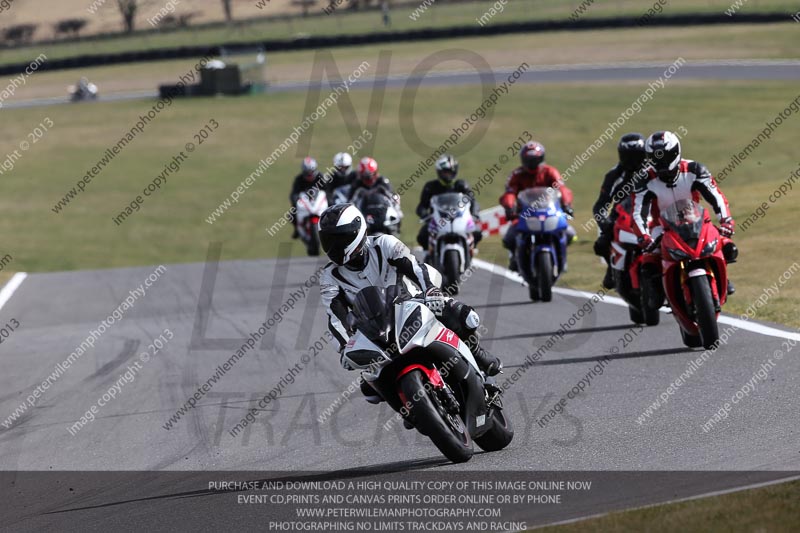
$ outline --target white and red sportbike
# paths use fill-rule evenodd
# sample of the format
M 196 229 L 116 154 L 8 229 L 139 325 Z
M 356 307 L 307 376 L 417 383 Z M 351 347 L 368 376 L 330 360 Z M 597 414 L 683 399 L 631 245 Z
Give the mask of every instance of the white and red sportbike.
M 402 285 L 385 288 L 371 286 L 363 289 L 357 294 L 352 311 L 348 318 L 349 326 L 356 330 L 344 350 L 343 357 L 352 369 L 362 370 L 364 379 L 412 426 L 428 437 L 447 458 L 456 463 L 468 461 L 473 456 L 473 441 L 486 452 L 505 448 L 513 438 L 513 427 L 503 412 L 500 389 L 487 382 L 468 347 L 454 332 L 444 326 L 425 305 L 423 299 L 411 297 Z
M 298 234 L 305 245 L 309 256 L 318 256 L 320 253 L 320 242 L 318 232 L 318 225 L 321 215 L 328 207 L 328 201 L 325 191 L 318 190 L 313 194 L 309 194 L 305 191 L 299 195 L 295 206 Z

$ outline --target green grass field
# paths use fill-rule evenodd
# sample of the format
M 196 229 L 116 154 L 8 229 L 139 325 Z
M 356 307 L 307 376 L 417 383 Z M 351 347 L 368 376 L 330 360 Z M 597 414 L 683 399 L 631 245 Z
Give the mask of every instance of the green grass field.
M 788 533 L 797 531 L 798 517 L 797 503 L 800 498 L 800 482 L 793 482 L 780 484 L 708 498 L 699 499 L 678 503 L 613 513 L 600 517 L 564 525 L 535 529 L 541 533 L 621 533 L 633 531 L 653 533 L 668 533 L 679 531 L 690 533 L 753 532 Z
M 14 255 L 16 270 L 45 271 L 204 261 L 209 241 L 223 241 L 225 259 L 270 257 L 276 255 L 279 243 L 290 241 L 288 228 L 272 239 L 265 231 L 288 207 L 288 189 L 303 154 L 292 148 L 213 226 L 203 221 L 302 119 L 305 100 L 303 92 L 250 97 L 198 99 L 175 102 L 113 160 L 60 215 L 50 209 L 154 103 L 150 101 L 52 107 L 29 110 L 3 110 L 5 127 L 0 130 L 0 163 L 46 118 L 55 125 L 2 175 L 5 192 L 0 200 L 4 215 L 0 221 L 5 251 Z M 500 101 L 481 143 L 466 153 L 456 148 L 464 177 L 474 181 L 507 150 L 509 144 L 527 129 L 548 147 L 548 161 L 563 169 L 597 137 L 639 95 L 646 84 L 631 83 L 623 86 L 593 84 L 589 101 L 584 85 L 517 85 Z M 769 82 L 704 84 L 672 82 L 625 125 L 624 130 L 648 132 L 662 128 L 686 127 L 685 154 L 718 170 L 762 129 L 764 124 L 798 95 L 794 83 Z M 726 308 L 740 312 L 792 263 L 797 222 L 796 201 L 791 196 L 771 207 L 767 216 L 737 239 L 743 254 L 731 272 L 740 290 Z M 792 117 L 723 183 L 739 221 L 744 220 L 798 166 L 795 142 L 800 132 L 800 119 Z M 422 139 L 432 146 L 441 143 L 481 101 L 478 87 L 426 88 L 418 92 L 414 121 Z M 400 90 L 387 90 L 378 128 L 375 153 L 383 172 L 398 183 L 410 175 L 423 157 L 408 149 L 401 135 L 399 111 Z M 219 122 L 219 128 L 142 208 L 118 228 L 111 220 L 140 192 L 211 118 Z M 615 147 L 611 143 L 593 156 L 568 184 L 576 191 L 577 223 L 587 220 L 603 173 L 614 163 Z M 604 271 L 590 250 L 594 234 L 581 233 L 582 240 L 570 249 L 570 269 L 561 285 L 595 289 Z M 335 109 L 315 125 L 310 150 L 324 165 L 349 139 L 341 113 Z M 793 304 L 800 291 L 790 284 L 759 318 L 800 326 Z M 407 215 L 402 238 L 411 243 L 418 227 L 413 214 L 421 181 L 402 199 Z M 501 176 L 479 194 L 484 207 L 494 204 L 504 185 Z M 362 125 L 365 120 L 370 91 L 350 93 Z M 480 250 L 484 258 L 496 257 L 499 246 L 494 238 Z M 514 159 L 502 167 L 504 175 L 514 167 Z
M 391 31 L 478 24 L 477 20 L 492 7 L 493 2 L 481 2 L 450 4 L 435 4 L 413 21 L 409 16 L 418 6 L 394 8 L 391 15 L 392 25 L 388 29 L 383 25 L 381 13 L 377 11 L 350 13 L 340 9 L 329 16 L 293 19 L 289 21 L 265 21 L 248 23 L 240 20 L 234 27 L 192 28 L 154 33 L 142 33 L 94 42 L 90 41 L 33 45 L 5 51 L 0 55 L 0 64 L 24 62 L 43 53 L 53 59 L 85 54 L 109 53 L 166 47 L 206 45 L 235 41 L 253 41 L 311 35 L 328 35 L 362 33 L 376 31 Z M 487 24 L 533 20 L 551 20 L 568 19 L 582 2 L 578 0 L 552 0 L 516 1 L 507 3 L 502 12 L 497 13 Z M 652 7 L 653 3 L 634 0 L 597 0 L 579 18 L 593 18 L 615 16 L 642 16 Z M 696 13 L 722 13 L 731 7 L 731 0 L 671 0 L 663 10 L 663 14 Z M 780 12 L 793 13 L 798 9 L 796 3 L 786 0 L 750 0 L 740 9 L 739 13 Z M 320 2 L 318 10 L 328 4 Z

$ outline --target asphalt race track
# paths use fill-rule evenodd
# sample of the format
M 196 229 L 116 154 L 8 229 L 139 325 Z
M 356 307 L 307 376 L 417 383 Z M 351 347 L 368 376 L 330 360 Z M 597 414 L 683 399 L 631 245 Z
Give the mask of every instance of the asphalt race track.
M 436 477 L 466 471 L 518 473 L 528 471 L 595 479 L 599 487 L 564 505 L 515 508 L 510 515 L 532 526 L 794 476 L 800 469 L 797 399 L 800 362 L 793 352 L 776 359 L 782 338 L 739 329 L 641 425 L 636 420 L 703 351 L 684 349 L 674 319 L 664 312 L 661 325 L 641 331 L 629 322 L 625 307 L 601 301 L 586 312 L 587 296 L 561 290 L 550 304 L 529 303 L 526 289 L 499 269 L 496 274 L 478 268 L 465 282 L 460 298 L 477 308 L 489 330 L 485 344 L 505 360 L 505 380 L 582 307 L 582 318 L 505 392 L 506 408 L 516 427 L 515 441 L 500 453 L 479 453 L 462 466 L 449 464 L 432 444 L 397 425 L 383 429 L 391 414 L 386 407 L 366 404 L 357 392 L 323 423 L 317 420 L 357 376 L 340 368 L 336 351 L 327 345 L 315 356 L 314 343 L 324 338 L 326 327 L 317 289 L 302 289 L 323 262 L 310 258 L 224 262 L 220 263 L 172 265 L 72 364 L 10 428 L 0 427 L 3 530 L 30 531 L 47 529 L 97 531 L 179 527 L 204 530 L 265 527 L 265 507 L 236 505 L 231 494 L 205 490 L 203 471 L 267 472 L 302 479 L 307 473 L 324 472 L 325 479 L 403 479 L 413 475 Z M 0 324 L 16 319 L 20 325 L 0 346 L 0 421 L 4 421 L 53 370 L 154 271 L 154 267 L 28 275 L 0 311 Z M 296 304 L 168 431 L 164 424 L 266 320 L 289 301 Z M 705 433 L 701 426 L 771 358 L 775 364 L 754 391 L 734 405 L 728 417 Z M 304 364 L 292 383 L 284 382 L 277 400 L 260 410 L 254 422 L 234 437 L 229 432 L 297 363 Z M 69 429 L 138 361 L 141 368 L 73 437 Z M 576 397 L 567 400 L 565 412 L 542 426 L 536 422 L 603 360 L 602 372 Z M 101 491 L 85 471 L 165 471 L 177 472 L 108 479 Z M 140 355 L 167 328 L 175 336 L 145 363 Z M 661 471 L 606 477 L 609 471 Z M 31 471 L 45 471 L 39 482 Z
M 533 66 L 521 75 L 517 83 L 613 82 L 637 80 L 656 80 L 671 63 L 658 62 L 636 63 L 629 63 L 569 65 Z M 715 60 L 711 61 L 688 61 L 672 76 L 674 80 L 800 80 L 800 61 L 792 60 Z M 493 78 L 500 84 L 514 69 L 498 69 L 492 74 L 468 69 L 460 72 L 430 73 L 423 77 L 404 75 L 391 76 L 386 79 L 386 87 L 401 88 L 417 80 L 421 86 L 459 85 L 480 83 L 483 77 Z M 24 108 L 69 103 L 69 97 L 59 97 L 43 98 L 4 103 L 5 108 Z M 143 91 L 103 94 L 101 86 L 99 101 L 119 101 L 158 97 L 158 91 Z M 305 81 L 273 84 L 268 87 L 267 92 L 308 91 L 311 85 Z M 376 80 L 364 78 L 353 83 L 350 89 L 371 89 Z

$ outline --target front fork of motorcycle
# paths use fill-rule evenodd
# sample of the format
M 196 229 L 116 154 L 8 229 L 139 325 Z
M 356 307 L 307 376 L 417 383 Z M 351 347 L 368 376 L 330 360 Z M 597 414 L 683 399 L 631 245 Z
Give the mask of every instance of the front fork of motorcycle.
M 486 406 L 491 407 L 496 407 L 499 409 L 503 409 L 502 398 L 502 389 L 497 385 L 494 376 L 490 377 L 486 377 L 484 384 Z
M 444 382 L 444 386 L 436 389 L 436 393 L 443 406 L 448 413 L 452 415 L 458 415 L 460 411 L 460 406 L 452 390 L 448 384 Z

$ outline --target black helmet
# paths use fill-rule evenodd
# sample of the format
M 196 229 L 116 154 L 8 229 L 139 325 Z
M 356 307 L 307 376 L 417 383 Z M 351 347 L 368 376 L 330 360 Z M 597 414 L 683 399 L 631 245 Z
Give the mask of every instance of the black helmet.
M 438 179 L 446 186 L 451 186 L 456 177 L 458 170 L 458 162 L 454 157 L 448 154 L 444 154 L 436 162 L 435 166 Z
M 674 183 L 677 179 L 681 157 L 681 151 L 680 140 L 674 133 L 667 131 L 660 131 L 652 134 L 647 140 L 645 147 L 648 159 L 659 179 L 669 184 Z
M 525 145 L 524 145 L 520 151 L 520 158 L 523 167 L 529 170 L 534 170 L 545 160 L 545 148 L 542 144 L 535 141 L 530 141 Z
M 367 226 L 364 215 L 351 203 L 333 205 L 325 210 L 321 216 L 319 223 L 319 234 L 321 246 L 331 261 L 340 266 L 344 265 L 355 270 L 365 267 L 366 247 L 366 238 Z
M 631 172 L 638 170 L 643 164 L 646 158 L 645 143 L 645 137 L 638 133 L 628 133 L 621 137 L 617 147 L 620 164 L 622 168 Z

